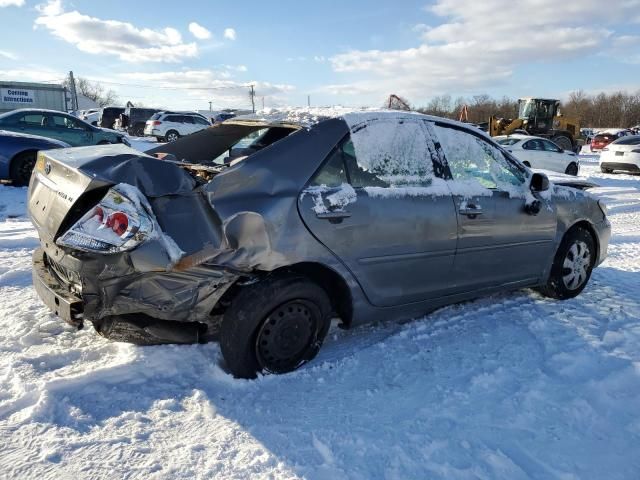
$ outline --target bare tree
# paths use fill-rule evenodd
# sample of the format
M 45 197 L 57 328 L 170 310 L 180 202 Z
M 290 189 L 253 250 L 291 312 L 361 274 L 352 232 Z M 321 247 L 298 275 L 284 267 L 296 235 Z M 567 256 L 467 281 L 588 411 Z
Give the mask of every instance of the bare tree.
M 117 103 L 118 97 L 113 90 L 107 90 L 98 82 L 93 82 L 81 77 L 75 79 L 77 93 L 82 95 L 97 103 L 101 107 L 103 107 Z M 70 88 L 70 83 L 68 79 L 64 83 L 65 87 Z

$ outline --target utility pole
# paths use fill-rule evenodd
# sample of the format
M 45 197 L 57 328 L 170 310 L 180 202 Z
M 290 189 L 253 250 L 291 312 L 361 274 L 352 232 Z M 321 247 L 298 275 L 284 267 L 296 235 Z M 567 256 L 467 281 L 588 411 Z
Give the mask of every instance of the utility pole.
M 72 109 L 74 112 L 78 110 L 78 99 L 75 81 L 73 74 L 73 71 L 70 71 L 69 74 L 70 87 L 72 96 Z
M 308 101 L 308 106 L 310 109 L 310 95 L 309 94 L 307 99 Z
M 254 86 L 252 83 L 250 86 L 250 97 L 252 105 L 252 112 L 255 113 L 255 93 Z
M 209 103 L 209 111 L 212 111 L 212 101 L 207 102 Z
M 266 109 L 265 108 L 265 97 L 263 96 L 261 97 L 262 103 L 262 110 Z

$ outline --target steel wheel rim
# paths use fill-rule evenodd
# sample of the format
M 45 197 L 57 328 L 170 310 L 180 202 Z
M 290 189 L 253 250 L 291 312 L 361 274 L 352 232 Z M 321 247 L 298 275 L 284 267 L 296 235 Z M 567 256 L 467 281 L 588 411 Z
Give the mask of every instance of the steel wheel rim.
M 177 134 L 173 133 L 170 133 L 167 137 L 168 141 L 171 142 L 176 141 L 178 137 Z
M 256 353 L 258 361 L 262 368 L 271 372 L 283 372 L 292 370 L 304 363 L 314 342 L 317 328 L 317 320 L 314 306 L 305 300 L 294 300 L 283 304 L 278 307 L 265 319 L 256 336 Z
M 566 288 L 573 291 L 581 287 L 586 282 L 591 264 L 591 253 L 586 243 L 580 240 L 573 243 L 567 252 L 563 261 L 562 278 L 564 284 Z

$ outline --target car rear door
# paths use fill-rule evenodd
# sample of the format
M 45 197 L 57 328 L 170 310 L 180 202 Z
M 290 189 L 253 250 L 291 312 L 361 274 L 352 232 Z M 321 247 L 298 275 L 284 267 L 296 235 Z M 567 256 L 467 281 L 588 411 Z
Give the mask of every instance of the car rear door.
M 546 154 L 547 152 L 548 165 L 547 169 L 561 173 L 565 173 L 567 167 L 571 161 L 578 161 L 551 141 L 546 139 L 541 141 L 545 149 Z
M 470 291 L 507 284 L 532 284 L 537 282 L 554 254 L 554 244 L 557 225 L 555 204 L 550 200 L 543 200 L 542 209 L 535 213 L 526 207 L 534 198 L 528 187 L 527 176 L 496 147 L 480 134 L 455 125 L 435 123 L 434 132 L 445 155 L 450 178 L 447 183 L 453 195 L 458 221 L 458 238 L 456 255 L 452 273 L 459 291 Z
M 434 188 L 433 159 L 435 155 L 434 145 L 426 135 L 422 121 L 383 120 L 364 123 L 336 147 L 299 197 L 299 213 L 311 233 L 340 259 L 354 275 L 371 303 L 377 306 L 392 306 L 439 297 L 451 292 L 451 275 L 456 244 L 457 226 L 453 200 L 447 190 Z M 354 135 L 358 136 L 357 142 L 351 141 Z

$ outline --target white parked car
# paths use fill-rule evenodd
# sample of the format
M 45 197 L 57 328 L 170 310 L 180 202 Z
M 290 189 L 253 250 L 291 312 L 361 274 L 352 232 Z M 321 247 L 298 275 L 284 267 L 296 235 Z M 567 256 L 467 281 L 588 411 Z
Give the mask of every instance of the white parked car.
M 599 161 L 600 168 L 603 173 L 611 173 L 615 170 L 619 170 L 636 173 L 640 173 L 640 135 L 634 135 L 632 136 L 625 136 L 618 139 L 603 148 Z
M 510 152 L 525 165 L 531 168 L 548 170 L 562 173 L 570 175 L 577 175 L 579 170 L 579 157 L 573 152 L 564 150 L 548 139 L 540 137 L 531 136 L 520 134 L 494 137 L 494 140 Z
M 200 114 L 187 112 L 158 112 L 145 122 L 144 135 L 156 137 L 160 141 L 172 142 L 183 136 L 191 134 L 211 126 L 210 121 Z
M 90 110 L 85 110 L 81 112 L 80 118 L 86 122 L 91 124 L 92 125 L 97 126 L 98 121 L 100 117 L 101 111 L 101 109 L 88 109 Z

